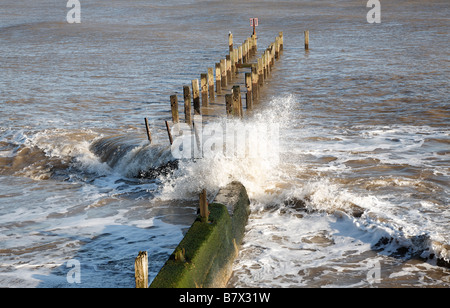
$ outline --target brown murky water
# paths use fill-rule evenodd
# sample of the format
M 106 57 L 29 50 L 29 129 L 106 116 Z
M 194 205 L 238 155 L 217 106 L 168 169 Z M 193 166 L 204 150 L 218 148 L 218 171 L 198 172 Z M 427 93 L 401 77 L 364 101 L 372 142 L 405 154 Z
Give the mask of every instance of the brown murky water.
M 381 24 L 368 24 L 366 18 L 367 10 L 365 1 L 241 1 L 237 2 L 176 0 L 166 3 L 151 1 L 81 1 L 81 24 L 67 24 L 65 3 L 51 0 L 32 2 L 3 0 L 0 10 L 0 271 L 0 286 L 21 287 L 133 287 L 133 261 L 139 250 L 150 251 L 150 277 L 154 277 L 196 215 L 195 200 L 199 187 L 207 187 L 211 195 L 232 178 L 245 183 L 252 201 L 252 212 L 240 256 L 235 264 L 230 286 L 285 287 L 450 286 L 449 271 L 441 264 L 449 258 L 449 188 L 450 154 L 448 85 L 449 67 L 449 9 L 446 1 L 399 1 L 381 4 Z M 220 157 L 192 162 L 183 160 L 174 174 L 151 180 L 133 177 L 142 169 L 159 166 L 171 159 L 164 122 L 170 119 L 168 95 L 177 94 L 182 98 L 182 88 L 228 54 L 227 35 L 230 30 L 239 45 L 251 34 L 248 18 L 258 17 L 259 53 L 272 42 L 280 30 L 284 32 L 284 51 L 262 91 L 260 103 L 244 122 L 257 128 L 263 123 L 279 125 L 280 137 L 276 144 L 280 161 L 242 159 L 229 161 Z M 207 122 L 218 122 L 225 109 L 222 95 L 211 106 L 203 109 Z M 67 261 L 76 259 L 81 263 L 81 283 L 69 283 Z M 147 145 L 143 118 L 148 116 L 155 145 Z M 303 30 L 310 30 L 310 51 L 303 50 Z M 257 142 L 264 145 L 273 141 L 260 136 Z

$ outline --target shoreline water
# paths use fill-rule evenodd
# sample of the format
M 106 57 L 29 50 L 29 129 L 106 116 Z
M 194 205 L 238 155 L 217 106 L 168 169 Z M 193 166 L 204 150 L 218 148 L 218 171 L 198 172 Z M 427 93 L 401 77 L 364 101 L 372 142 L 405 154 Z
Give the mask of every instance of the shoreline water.
M 269 2 L 232 4 L 219 2 L 207 3 L 201 11 L 190 1 L 178 1 L 171 6 L 161 4 L 123 3 L 117 0 L 106 5 L 96 1 L 83 5 L 81 25 L 65 24 L 65 10 L 48 1 L 27 11 L 28 3 L 7 0 L 0 10 L 2 76 L 0 80 L 0 237 L 0 286 L 33 287 L 133 286 L 133 260 L 138 251 L 149 250 L 150 276 L 155 275 L 195 217 L 198 186 L 206 184 L 212 195 L 223 183 L 220 178 L 209 178 L 210 170 L 215 167 L 221 178 L 241 180 L 248 190 L 253 212 L 230 286 L 283 287 L 314 286 L 414 286 L 449 286 L 448 269 L 436 267 L 436 258 L 424 263 L 415 258 L 414 253 L 441 243 L 436 251 L 448 251 L 449 192 L 448 53 L 448 7 L 444 1 L 383 3 L 381 25 L 366 23 L 367 8 L 358 1 L 313 3 L 307 1 L 279 3 L 276 7 Z M 129 177 L 142 166 L 164 160 L 168 149 L 164 120 L 170 119 L 169 93 L 182 94 L 182 87 L 227 53 L 227 33 L 232 30 L 236 43 L 244 40 L 251 31 L 247 17 L 259 17 L 258 46 L 266 46 L 282 29 L 285 48 L 257 110 L 249 121 L 250 126 L 264 124 L 267 116 L 280 126 L 280 164 L 264 161 L 230 161 L 218 157 L 196 163 L 183 162 L 173 174 L 152 180 Z M 80 259 L 82 278 L 80 285 L 66 282 L 68 260 Z M 158 147 L 148 148 L 142 117 L 147 116 Z M 412 250 L 397 257 L 396 250 L 404 246 L 381 239 L 390 237 L 411 242 Z M 206 122 L 215 122 L 214 113 L 225 108 L 218 102 L 206 110 Z M 370 284 L 366 274 L 380 266 L 381 283 Z M 310 29 L 310 51 L 304 51 L 302 30 Z M 359 218 L 348 215 L 356 205 L 364 210 Z M 110 152 L 109 159 L 91 150 L 96 147 Z M 301 200 L 309 211 L 293 200 Z M 329 283 L 339 278 L 340 285 Z

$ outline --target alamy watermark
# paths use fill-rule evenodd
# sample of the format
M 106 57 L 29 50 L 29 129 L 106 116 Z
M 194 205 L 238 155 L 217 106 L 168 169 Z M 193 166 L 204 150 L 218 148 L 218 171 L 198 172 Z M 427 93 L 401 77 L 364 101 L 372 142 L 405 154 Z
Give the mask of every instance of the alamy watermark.
M 369 0 L 367 3 L 366 7 L 371 8 L 367 14 L 366 17 L 368 23 L 381 23 L 381 5 L 379 0 Z
M 370 270 L 368 272 L 366 276 L 366 278 L 368 282 L 372 287 L 374 284 L 381 283 L 381 265 L 379 261 L 377 260 L 370 260 L 369 263 Z
M 71 268 L 68 272 L 66 276 L 66 279 L 69 284 L 74 284 L 72 283 L 80 284 L 81 282 L 81 266 L 80 261 L 79 261 L 75 259 L 70 259 L 72 260 L 67 261 L 66 268 Z
M 69 23 L 81 23 L 81 4 L 79 0 L 68 0 L 66 7 L 70 9 L 66 16 L 66 21 Z M 367 22 L 372 24 L 373 23 L 381 23 L 381 4 L 379 0 L 368 0 L 366 7 L 371 8 L 368 12 L 366 16 Z
M 66 5 L 67 8 L 71 8 L 68 12 L 66 16 L 66 21 L 69 23 L 81 23 L 81 4 L 79 0 L 68 0 L 67 4 Z

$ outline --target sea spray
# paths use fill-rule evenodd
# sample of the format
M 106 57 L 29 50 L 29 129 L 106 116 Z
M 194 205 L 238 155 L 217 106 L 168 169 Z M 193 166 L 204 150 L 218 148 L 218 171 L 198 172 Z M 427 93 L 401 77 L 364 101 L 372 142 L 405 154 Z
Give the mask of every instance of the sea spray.
M 172 174 L 162 177 L 163 187 L 159 196 L 163 199 L 173 199 L 196 198 L 199 191 L 204 188 L 212 194 L 232 181 L 240 181 L 247 189 L 250 199 L 265 195 L 265 190 L 273 185 L 273 181 L 280 177 L 278 166 L 281 160 L 283 132 L 289 128 L 295 98 L 292 95 L 272 100 L 267 107 L 245 119 L 223 119 L 205 123 L 200 132 L 201 136 L 201 143 L 197 143 L 198 138 L 193 130 L 184 129 L 179 139 L 175 139 L 172 151 L 176 151 L 176 156 L 181 157 L 177 169 Z M 193 151 L 197 147 L 201 148 L 200 156 Z M 174 136 L 181 134 L 179 127 Z

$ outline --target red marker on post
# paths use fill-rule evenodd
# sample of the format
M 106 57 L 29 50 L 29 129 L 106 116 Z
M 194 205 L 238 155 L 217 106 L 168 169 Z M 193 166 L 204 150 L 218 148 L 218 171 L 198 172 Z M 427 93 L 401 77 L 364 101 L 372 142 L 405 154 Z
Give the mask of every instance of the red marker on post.
M 258 18 L 250 18 L 250 24 L 253 28 L 253 35 L 256 35 L 256 28 L 258 25 Z

